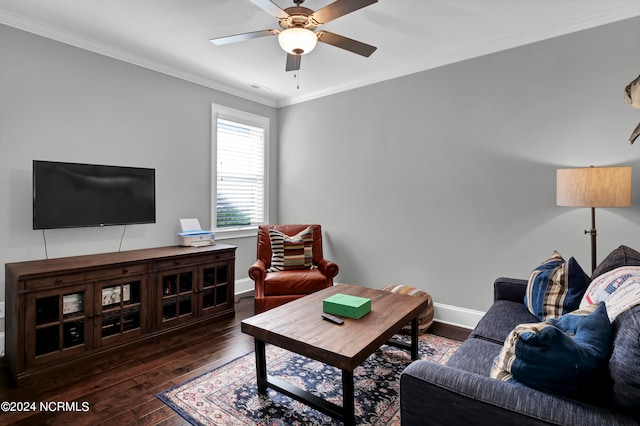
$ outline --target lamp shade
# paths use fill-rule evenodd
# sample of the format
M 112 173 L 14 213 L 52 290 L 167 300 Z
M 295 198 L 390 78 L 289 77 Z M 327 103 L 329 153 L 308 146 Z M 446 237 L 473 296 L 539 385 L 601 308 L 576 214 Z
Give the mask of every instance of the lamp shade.
M 631 207 L 631 183 L 632 167 L 625 166 L 623 167 L 597 167 L 562 169 L 557 169 L 557 182 L 556 201 L 559 206 L 592 207 Z
M 278 38 L 279 43 L 283 50 L 290 54 L 297 55 L 302 55 L 311 52 L 315 47 L 317 43 L 317 34 L 306 28 L 295 27 L 293 28 L 289 28 L 284 30 L 279 33 Z

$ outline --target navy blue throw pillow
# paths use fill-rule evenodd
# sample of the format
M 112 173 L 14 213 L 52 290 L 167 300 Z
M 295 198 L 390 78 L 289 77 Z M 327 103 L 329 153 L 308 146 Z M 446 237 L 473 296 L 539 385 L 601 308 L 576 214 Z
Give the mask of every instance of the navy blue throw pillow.
M 560 318 L 545 321 L 539 329 L 522 330 L 515 342 L 515 358 L 511 365 L 511 374 L 516 381 L 537 389 L 574 398 L 583 398 L 601 389 L 606 376 L 608 361 L 614 338 L 613 328 L 607 314 L 605 304 L 601 303 L 597 306 L 567 314 Z M 589 310 L 594 311 L 587 315 Z

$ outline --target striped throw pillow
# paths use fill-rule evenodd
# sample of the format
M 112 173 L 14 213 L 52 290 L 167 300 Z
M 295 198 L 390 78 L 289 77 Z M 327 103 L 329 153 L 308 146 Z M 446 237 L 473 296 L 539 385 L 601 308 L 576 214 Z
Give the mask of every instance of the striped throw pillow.
M 271 267 L 268 270 L 268 272 L 311 269 L 313 265 L 312 261 L 313 257 L 312 247 L 313 243 L 313 227 L 308 227 L 296 235 L 292 236 L 288 236 L 280 231 L 273 229 L 269 229 L 269 233 L 272 251 Z
M 573 257 L 567 261 L 555 250 L 552 256 L 532 271 L 529 278 L 524 302 L 530 312 L 542 321 L 551 318 L 557 318 L 566 313 L 574 311 L 579 307 L 581 299 L 589 284 L 590 280 Z

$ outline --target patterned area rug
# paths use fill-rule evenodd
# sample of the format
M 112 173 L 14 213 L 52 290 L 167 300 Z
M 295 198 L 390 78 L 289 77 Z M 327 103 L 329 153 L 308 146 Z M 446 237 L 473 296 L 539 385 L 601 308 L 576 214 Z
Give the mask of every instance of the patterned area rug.
M 258 394 L 256 383 L 255 354 L 251 352 L 223 366 L 159 394 L 159 398 L 192 424 L 197 425 L 325 425 L 341 425 L 342 423 L 269 388 L 267 398 Z M 408 351 L 384 345 L 369 357 L 354 372 L 356 422 L 360 425 L 399 425 L 399 377 L 404 368 L 412 362 Z M 335 368 L 271 345 L 266 345 L 267 369 L 269 374 L 342 406 L 341 371 Z M 420 337 L 419 352 L 422 359 L 444 364 L 462 343 L 426 333 Z

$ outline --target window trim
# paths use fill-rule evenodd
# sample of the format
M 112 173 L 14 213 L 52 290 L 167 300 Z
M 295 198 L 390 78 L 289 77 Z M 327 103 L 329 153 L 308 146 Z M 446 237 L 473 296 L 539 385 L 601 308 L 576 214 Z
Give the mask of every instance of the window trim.
M 217 122 L 218 118 L 236 122 L 264 129 L 264 181 L 263 206 L 264 210 L 263 215 L 264 223 L 269 223 L 269 189 L 270 185 L 269 178 L 269 151 L 270 119 L 267 117 L 215 104 L 212 104 L 211 159 L 211 195 L 210 210 L 211 226 L 215 233 L 215 237 L 220 240 L 233 238 L 250 237 L 257 235 L 257 225 L 236 228 L 222 229 L 217 229 L 217 216 L 216 207 L 213 201 L 217 199 Z

